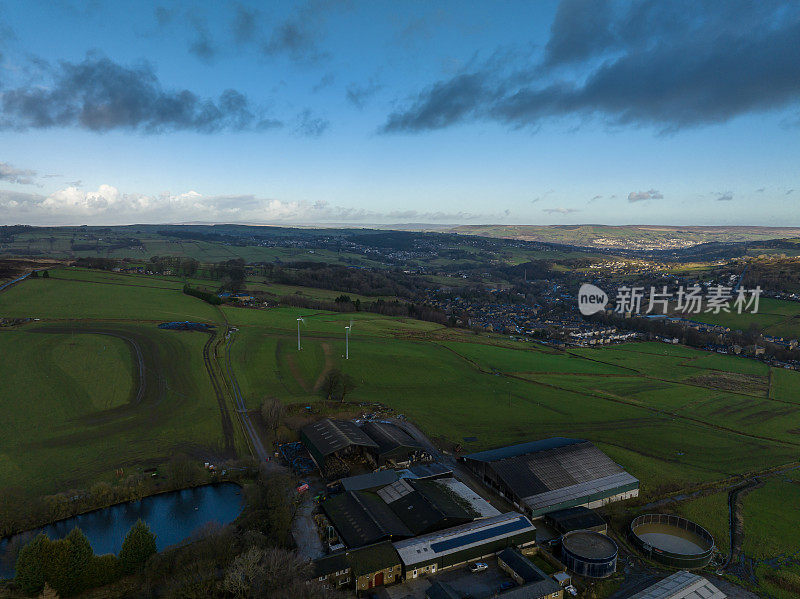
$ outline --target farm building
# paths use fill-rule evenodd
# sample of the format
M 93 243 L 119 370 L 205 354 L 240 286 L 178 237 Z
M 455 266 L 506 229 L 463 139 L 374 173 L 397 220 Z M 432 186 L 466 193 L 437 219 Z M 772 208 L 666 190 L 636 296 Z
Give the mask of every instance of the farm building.
M 413 477 L 419 479 L 435 479 L 451 477 L 453 476 L 453 472 L 451 468 L 438 462 L 417 463 L 408 468 L 408 470 Z
M 548 513 L 545 518 L 546 522 L 562 535 L 575 530 L 589 530 L 605 534 L 607 531 L 607 525 L 604 519 L 598 514 L 592 510 L 583 506 L 578 506 Z
M 721 591 L 706 579 L 695 574 L 685 571 L 679 571 L 643 590 L 633 595 L 628 599 L 726 599 L 727 595 Z
M 412 533 L 416 535 L 432 532 L 472 521 L 474 516 L 480 515 L 474 512 L 469 504 L 448 488 L 435 481 L 419 481 L 411 479 L 401 479 L 377 491 L 377 495 L 382 499 Z
M 378 445 L 374 452 L 379 466 L 390 463 L 400 466 L 408 464 L 425 452 L 422 445 L 404 430 L 395 424 L 373 421 L 364 423 L 362 430 Z
M 460 458 L 484 484 L 510 500 L 519 509 L 532 518 L 540 517 L 550 512 L 576 506 L 598 507 L 610 502 L 638 496 L 639 481 L 614 462 L 590 442 L 582 439 L 553 438 L 470 454 Z
M 340 481 L 343 491 L 355 491 L 370 490 L 380 488 L 397 481 L 401 477 L 396 470 L 382 470 L 374 472 L 344 478 Z
M 360 491 L 356 492 L 351 491 L 330 497 L 321 503 L 322 509 L 347 547 L 354 548 L 372 544 L 386 540 L 404 539 L 413 535 L 403 522 L 382 499 L 373 493 Z
M 312 457 L 322 471 L 326 471 L 332 458 L 356 457 L 373 459 L 371 454 L 378 450 L 378 445 L 364 431 L 351 421 L 328 419 L 324 419 L 305 426 L 300 430 L 300 439 L 307 448 Z
M 548 576 L 517 550 L 513 548 L 506 548 L 498 554 L 498 564 L 500 569 L 504 571 L 519 585 L 503 594 L 503 597 L 533 599 L 561 599 L 563 595 L 563 590 L 553 579 Z
M 366 590 L 399 581 L 401 577 L 402 569 L 398 554 L 389 542 L 375 544 L 352 550 L 344 551 L 319 558 L 313 562 L 313 578 L 335 588 L 342 588 L 348 586 L 354 586 L 359 591 Z
M 484 519 L 452 528 L 393 543 L 403 564 L 404 576 L 406 580 L 464 564 L 469 561 L 487 558 L 498 553 L 507 547 L 529 547 L 535 544 L 535 528 L 525 516 L 515 512 L 510 512 L 493 518 Z

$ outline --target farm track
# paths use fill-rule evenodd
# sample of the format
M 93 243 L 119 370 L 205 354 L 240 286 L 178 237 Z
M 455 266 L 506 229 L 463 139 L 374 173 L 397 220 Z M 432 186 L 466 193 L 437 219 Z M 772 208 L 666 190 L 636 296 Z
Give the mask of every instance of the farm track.
M 214 343 L 217 336 L 216 332 L 209 333 L 209 337 L 203 348 L 203 360 L 210 379 L 212 383 L 219 408 L 224 439 L 225 452 L 230 455 L 235 455 L 235 446 L 233 424 L 229 413 L 222 386 L 211 358 L 211 350 L 213 344 L 215 351 L 220 341 Z
M 228 342 L 225 349 L 225 361 L 226 369 L 232 392 L 237 408 L 237 412 L 244 429 L 250 440 L 252 448 L 260 464 L 268 464 L 269 455 L 260 438 L 251 419 L 232 366 L 231 357 L 231 348 L 234 342 L 236 330 L 235 328 L 228 328 L 227 337 Z

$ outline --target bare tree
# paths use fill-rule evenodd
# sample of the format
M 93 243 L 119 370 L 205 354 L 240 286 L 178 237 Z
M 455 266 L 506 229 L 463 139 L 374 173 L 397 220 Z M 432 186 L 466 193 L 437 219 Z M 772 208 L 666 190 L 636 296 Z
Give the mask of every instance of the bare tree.
M 261 414 L 267 428 L 273 431 L 273 436 L 277 436 L 277 431 L 283 420 L 285 413 L 285 406 L 276 396 L 263 401 L 261 408 Z

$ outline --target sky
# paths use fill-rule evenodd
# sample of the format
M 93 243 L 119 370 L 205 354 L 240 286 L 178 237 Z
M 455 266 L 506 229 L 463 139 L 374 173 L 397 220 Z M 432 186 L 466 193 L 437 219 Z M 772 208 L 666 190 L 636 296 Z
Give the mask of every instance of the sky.
M 0 223 L 33 225 L 222 222 L 265 224 L 567 224 L 571 223 L 800 226 L 800 2 L 670 0 L 619 2 L 601 0 L 523 1 L 425 1 L 193 2 L 0 0 Z

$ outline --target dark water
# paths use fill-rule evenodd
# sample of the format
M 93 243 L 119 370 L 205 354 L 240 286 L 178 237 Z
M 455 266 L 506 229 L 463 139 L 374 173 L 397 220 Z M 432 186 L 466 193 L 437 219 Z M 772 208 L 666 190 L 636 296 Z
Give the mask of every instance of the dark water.
M 242 512 L 243 500 L 240 487 L 232 483 L 214 484 L 148 497 L 140 501 L 121 504 L 64 520 L 30 532 L 37 534 L 44 531 L 51 539 L 64 538 L 76 525 L 84 532 L 97 555 L 119 552 L 126 534 L 139 518 L 144 520 L 156 536 L 157 547 L 159 551 L 183 541 L 209 523 L 229 524 Z M 6 551 L 9 539 L 0 540 L 0 578 L 9 578 L 14 576 L 13 566 L 7 558 Z

